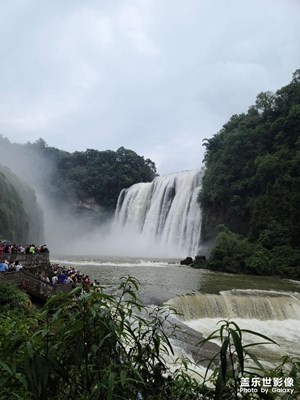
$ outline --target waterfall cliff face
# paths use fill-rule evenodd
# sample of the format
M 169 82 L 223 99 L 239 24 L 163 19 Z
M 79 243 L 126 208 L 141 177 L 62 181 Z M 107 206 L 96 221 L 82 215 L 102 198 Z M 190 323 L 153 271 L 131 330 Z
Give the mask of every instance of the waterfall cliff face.
M 40 243 L 44 240 L 43 227 L 43 217 L 42 212 L 37 203 L 35 192 L 8 168 L 0 166 L 0 184 L 1 188 L 0 199 L 0 239 L 5 239 L 24 244 L 32 242 Z
M 140 183 L 123 190 L 120 194 L 116 210 L 114 227 L 124 231 L 134 232 L 140 236 L 147 243 L 164 248 L 167 256 L 185 256 L 189 255 L 194 256 L 198 254 L 200 243 L 201 219 L 202 221 L 201 211 L 197 201 L 197 197 L 199 192 L 201 181 L 201 173 L 198 169 L 197 171 L 186 171 L 156 178 L 150 183 Z

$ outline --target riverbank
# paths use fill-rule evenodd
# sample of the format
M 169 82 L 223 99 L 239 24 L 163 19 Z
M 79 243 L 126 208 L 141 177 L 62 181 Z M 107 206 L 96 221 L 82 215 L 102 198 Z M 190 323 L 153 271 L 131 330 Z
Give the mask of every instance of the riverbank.
M 182 265 L 187 265 L 192 268 L 197 269 L 202 269 L 209 270 L 213 272 L 229 273 L 236 275 L 245 275 L 264 276 L 268 277 L 272 276 L 278 278 L 293 279 L 300 282 L 300 266 L 299 262 L 297 262 L 296 265 L 294 260 L 291 264 L 295 264 L 289 267 L 286 266 L 286 259 L 282 267 L 278 269 L 275 265 L 274 268 L 270 267 L 267 269 L 253 268 L 249 269 L 242 265 L 245 264 L 245 260 L 241 261 L 242 266 L 238 267 L 233 265 L 232 263 L 229 267 L 227 263 L 219 262 L 221 261 L 216 262 L 215 258 L 208 259 L 204 256 L 197 256 L 193 259 L 192 257 L 187 257 L 179 263 Z M 299 259 L 300 261 L 300 252 L 299 254 Z M 259 255 L 258 260 L 259 262 Z

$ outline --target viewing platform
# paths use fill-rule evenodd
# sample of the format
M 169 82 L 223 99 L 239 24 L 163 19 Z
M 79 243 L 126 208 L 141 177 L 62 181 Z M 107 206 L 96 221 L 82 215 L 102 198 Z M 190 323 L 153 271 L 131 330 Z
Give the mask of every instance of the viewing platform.
M 72 285 L 68 284 L 58 284 L 54 285 L 38 277 L 27 271 L 22 270 L 17 272 L 16 271 L 6 272 L 0 272 L 0 282 L 7 282 L 15 285 L 21 289 L 25 291 L 30 295 L 42 300 L 46 301 L 50 296 L 63 292 L 68 292 L 72 290 Z
M 11 264 L 17 261 L 24 267 L 18 271 L 12 271 L 0 272 L 0 282 L 7 282 L 15 285 L 26 292 L 30 295 L 45 301 L 51 296 L 63 292 L 67 292 L 72 290 L 72 284 L 53 284 L 43 279 L 43 276 L 51 271 L 51 268 L 49 256 L 49 252 L 29 254 L 11 253 L 7 253 L 0 255 L 0 263 L 7 261 Z
M 1 255 L 0 256 L 0 263 L 5 261 L 6 260 L 10 263 L 14 263 L 15 261 L 19 261 L 19 263 L 23 265 L 24 268 L 32 268 L 36 267 L 45 268 L 50 267 L 50 265 L 49 252 L 37 252 L 33 254 L 13 253 L 5 253 Z

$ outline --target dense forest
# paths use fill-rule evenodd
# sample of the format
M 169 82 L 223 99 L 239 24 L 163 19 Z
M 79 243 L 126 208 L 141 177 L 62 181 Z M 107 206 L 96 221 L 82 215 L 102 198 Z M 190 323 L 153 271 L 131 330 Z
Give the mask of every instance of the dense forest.
M 217 236 L 216 245 L 212 251 L 209 264 L 212 269 L 233 272 L 263 274 L 273 274 L 300 278 L 300 113 L 300 69 L 293 74 L 292 82 L 275 93 L 267 92 L 258 94 L 255 105 L 250 107 L 247 113 L 232 116 L 219 132 L 210 139 L 205 139 L 206 154 L 204 159 L 205 169 L 202 189 L 199 195 L 199 199 L 204 215 L 202 230 L 203 239 L 207 241 Z
M 41 138 L 34 143 L 18 144 L 12 143 L 6 138 L 0 135 L 0 147 L 1 163 L 11 168 L 17 175 L 21 176 L 35 188 L 39 189 L 60 206 L 65 205 L 72 206 L 75 211 L 84 210 L 95 212 L 100 216 L 109 215 L 114 211 L 120 191 L 136 183 L 152 181 L 156 174 L 156 168 L 154 162 L 139 155 L 131 150 L 121 147 L 116 151 L 107 150 L 101 151 L 90 149 L 80 152 L 69 153 L 50 146 Z
M 0 184 L 1 188 L 0 195 L 0 239 L 12 240 L 22 243 L 34 242 L 41 243 L 43 240 L 43 232 L 42 213 L 37 203 L 34 191 L 23 182 L 7 168 L 1 167 L 0 165 Z

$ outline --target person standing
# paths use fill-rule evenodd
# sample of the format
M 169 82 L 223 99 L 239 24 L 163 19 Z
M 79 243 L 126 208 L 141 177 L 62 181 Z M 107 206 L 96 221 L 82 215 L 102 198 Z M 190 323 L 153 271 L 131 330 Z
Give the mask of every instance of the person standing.
M 15 269 L 18 273 L 22 268 L 23 270 L 23 267 L 17 259 L 14 264 Z

